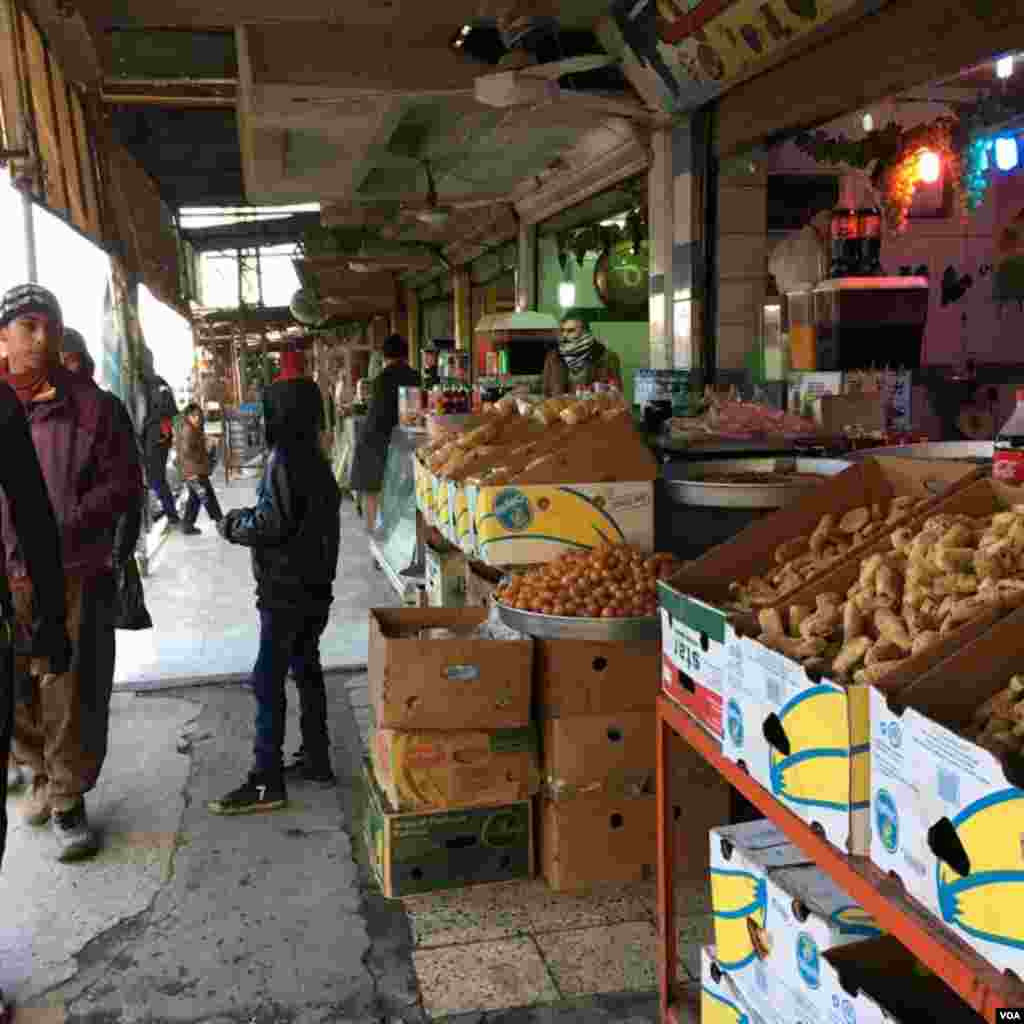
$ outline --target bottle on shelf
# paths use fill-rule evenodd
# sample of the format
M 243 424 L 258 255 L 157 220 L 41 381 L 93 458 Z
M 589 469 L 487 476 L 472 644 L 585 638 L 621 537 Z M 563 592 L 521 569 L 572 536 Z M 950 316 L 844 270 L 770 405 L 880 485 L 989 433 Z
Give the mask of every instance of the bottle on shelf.
M 882 272 L 880 259 L 881 249 L 882 223 L 881 212 L 875 207 L 863 207 L 857 210 L 857 227 L 859 256 L 857 274 L 861 276 L 879 276 Z
M 829 277 L 836 278 L 850 276 L 856 272 L 860 260 L 857 213 L 853 208 L 845 205 L 839 205 L 832 211 L 830 223 L 830 262 Z

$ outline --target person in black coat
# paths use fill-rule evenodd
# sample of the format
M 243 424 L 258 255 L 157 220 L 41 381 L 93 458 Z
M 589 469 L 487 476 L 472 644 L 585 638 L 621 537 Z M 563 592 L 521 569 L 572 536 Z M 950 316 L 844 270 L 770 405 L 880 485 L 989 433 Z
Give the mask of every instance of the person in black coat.
M 327 786 L 335 783 L 329 755 L 325 688 L 319 648 L 320 638 L 328 623 L 340 546 L 340 491 L 319 442 L 325 419 L 318 387 L 309 377 L 276 382 L 265 392 L 264 409 L 269 455 L 255 507 L 228 512 L 216 526 L 227 541 L 250 547 L 260 621 L 259 650 L 251 678 L 257 704 L 254 767 L 243 785 L 207 806 L 213 814 L 241 814 L 285 807 L 287 796 L 282 758 L 286 709 L 285 680 L 290 668 L 300 695 L 302 756 L 292 770 L 303 779 Z
M 392 334 L 383 342 L 384 367 L 374 379 L 367 416 L 357 443 L 350 475 L 350 489 L 364 494 L 367 530 L 373 531 L 377 525 L 379 494 L 382 487 L 391 435 L 399 420 L 399 390 L 403 387 L 420 387 L 420 375 L 407 362 L 407 344 L 400 335 Z
M 149 394 L 149 408 L 143 428 L 143 443 L 144 465 L 147 483 L 160 502 L 162 513 L 167 519 L 168 525 L 175 526 L 181 522 L 167 479 L 167 465 L 174 440 L 173 421 L 179 413 L 171 386 L 162 377 L 154 376 L 147 383 Z

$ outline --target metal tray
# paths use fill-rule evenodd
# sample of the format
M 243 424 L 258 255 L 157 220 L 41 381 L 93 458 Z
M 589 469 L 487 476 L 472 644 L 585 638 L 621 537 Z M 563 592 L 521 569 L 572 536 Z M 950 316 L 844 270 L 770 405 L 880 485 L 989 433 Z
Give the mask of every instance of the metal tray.
M 639 646 L 651 644 L 660 645 L 661 629 L 661 616 L 630 618 L 608 619 L 557 616 L 521 611 L 493 601 L 500 618 L 509 627 L 527 635 L 542 639 L 574 639 L 605 643 L 617 643 L 632 646 Z
M 665 480 L 672 501 L 682 505 L 717 508 L 779 508 L 823 482 L 814 479 L 782 481 L 773 481 L 769 475 L 774 471 L 834 476 L 849 468 L 849 462 L 843 460 L 798 457 L 794 459 L 735 459 L 716 461 L 685 463 L 680 467 L 683 477 Z M 766 478 L 764 483 L 746 481 L 733 483 L 700 479 L 702 474 L 730 472 L 764 472 Z

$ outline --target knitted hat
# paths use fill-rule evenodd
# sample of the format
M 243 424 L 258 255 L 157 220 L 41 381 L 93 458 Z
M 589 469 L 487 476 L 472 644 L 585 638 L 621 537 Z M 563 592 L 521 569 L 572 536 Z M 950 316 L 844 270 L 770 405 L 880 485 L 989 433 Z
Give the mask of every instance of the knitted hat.
M 64 324 L 60 305 L 55 295 L 47 289 L 35 284 L 26 284 L 13 287 L 6 292 L 0 302 L 0 327 L 5 327 L 18 317 L 31 313 L 43 313 L 60 325 Z
M 89 352 L 84 337 L 77 331 L 66 327 L 64 331 L 62 349 L 64 355 L 79 355 L 83 368 L 90 377 L 95 374 L 95 364 Z

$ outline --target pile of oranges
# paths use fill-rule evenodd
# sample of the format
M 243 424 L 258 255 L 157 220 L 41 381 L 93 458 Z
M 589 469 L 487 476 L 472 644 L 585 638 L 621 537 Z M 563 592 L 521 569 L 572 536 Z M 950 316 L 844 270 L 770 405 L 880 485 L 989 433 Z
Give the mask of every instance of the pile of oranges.
M 496 590 L 495 599 L 501 604 L 521 611 L 558 616 L 612 619 L 655 616 L 658 611 L 657 580 L 670 578 L 681 566 L 673 555 L 662 553 L 648 555 L 627 545 L 601 547 L 588 552 L 570 552 L 553 561 L 521 575 L 516 575 Z

